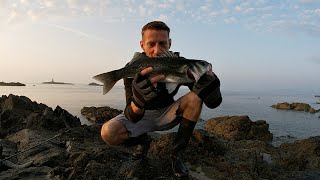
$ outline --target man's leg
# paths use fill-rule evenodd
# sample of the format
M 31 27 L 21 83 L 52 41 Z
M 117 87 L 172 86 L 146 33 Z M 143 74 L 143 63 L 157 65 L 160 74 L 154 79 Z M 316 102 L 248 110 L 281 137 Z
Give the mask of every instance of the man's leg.
M 117 145 L 122 144 L 126 146 L 137 146 L 136 151 L 132 154 L 132 159 L 136 160 L 145 158 L 149 149 L 152 140 L 150 137 L 147 133 L 145 133 L 139 136 L 129 138 L 128 130 L 126 128 L 120 121 L 114 120 L 110 120 L 102 126 L 101 131 L 101 136 L 104 141 L 111 145 Z
M 181 160 L 180 157 L 181 153 L 184 151 L 188 144 L 194 128 L 200 116 L 201 111 L 202 107 L 202 101 L 195 93 L 191 92 L 189 92 L 189 93 L 182 97 L 180 106 L 178 110 L 178 114 L 179 112 L 182 116 L 182 119 L 180 123 L 176 138 L 174 141 L 173 148 L 171 156 L 172 160 L 172 166 L 175 176 L 179 177 L 183 177 L 188 175 L 188 170 L 187 168 Z
M 111 145 L 118 145 L 123 143 L 129 138 L 127 129 L 126 128 L 120 121 L 112 120 L 111 120 L 103 124 L 103 125 L 101 129 L 101 138 L 106 142 Z

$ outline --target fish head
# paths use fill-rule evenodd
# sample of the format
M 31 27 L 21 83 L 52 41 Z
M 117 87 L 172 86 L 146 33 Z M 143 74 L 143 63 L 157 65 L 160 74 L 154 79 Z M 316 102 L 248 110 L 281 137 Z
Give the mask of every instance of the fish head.
M 188 69 L 187 70 L 187 74 L 189 78 L 195 80 L 193 81 L 198 81 L 202 75 L 208 72 L 211 72 L 212 70 L 212 65 L 209 63 L 205 61 L 201 60 L 198 60 L 193 63 L 190 64 Z

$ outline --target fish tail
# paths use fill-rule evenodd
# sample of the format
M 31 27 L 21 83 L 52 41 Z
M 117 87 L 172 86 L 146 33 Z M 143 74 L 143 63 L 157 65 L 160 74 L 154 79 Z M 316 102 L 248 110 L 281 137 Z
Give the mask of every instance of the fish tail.
M 103 95 L 109 92 L 113 87 L 116 83 L 118 81 L 122 78 L 122 72 L 120 68 L 119 70 L 115 70 L 110 72 L 105 73 L 94 76 L 93 79 L 94 79 L 103 83 Z

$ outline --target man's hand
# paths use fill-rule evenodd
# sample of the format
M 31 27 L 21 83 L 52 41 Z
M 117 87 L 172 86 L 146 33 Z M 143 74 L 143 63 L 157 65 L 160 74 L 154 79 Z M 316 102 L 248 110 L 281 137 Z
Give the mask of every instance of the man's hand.
M 198 81 L 194 83 L 193 89 L 191 90 L 197 94 L 200 99 L 204 100 L 208 95 L 212 93 L 212 89 L 213 90 L 216 88 L 210 86 L 219 86 L 220 84 L 219 80 L 211 71 L 202 75 Z
M 151 78 L 149 78 L 149 74 L 153 71 L 153 67 L 147 67 L 149 68 L 143 69 L 139 74 L 138 72 L 132 82 L 133 101 L 134 105 L 140 109 L 144 109 L 146 103 L 148 103 L 157 96 L 157 91 L 155 87 L 156 83 L 161 80 L 165 78 L 165 76 L 163 75 L 158 75 Z

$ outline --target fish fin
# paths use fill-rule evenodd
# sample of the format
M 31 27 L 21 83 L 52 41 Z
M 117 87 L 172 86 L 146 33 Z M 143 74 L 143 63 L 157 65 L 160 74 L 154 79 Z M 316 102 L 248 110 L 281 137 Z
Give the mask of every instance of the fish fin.
M 93 79 L 94 79 L 103 83 L 103 95 L 109 92 L 113 87 L 116 83 L 118 81 L 122 78 L 122 73 L 121 69 L 117 70 L 116 70 L 105 73 L 100 74 L 93 77 Z
M 166 87 L 168 91 L 169 94 L 173 92 L 176 88 L 178 85 L 178 83 L 166 83 Z

